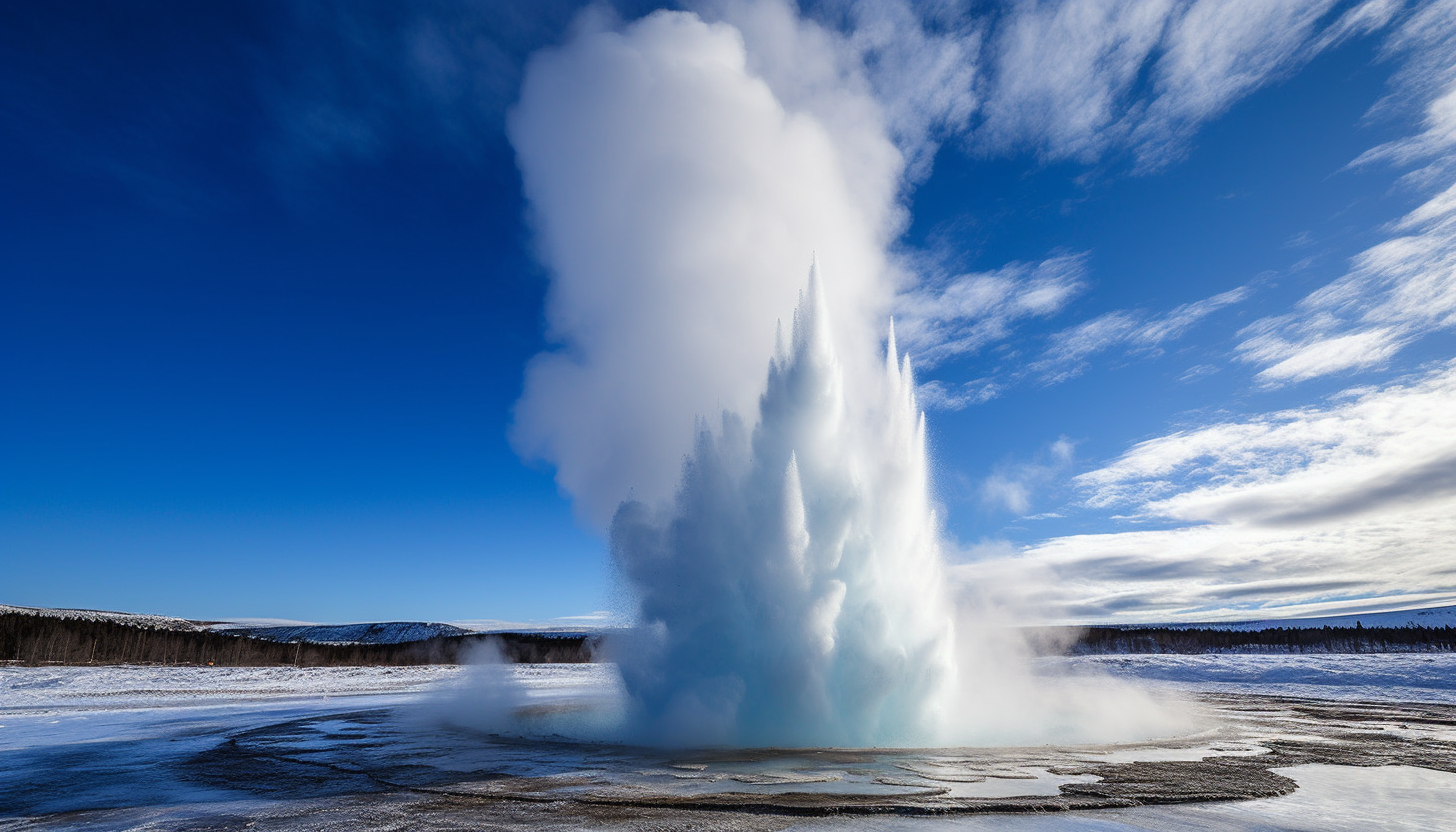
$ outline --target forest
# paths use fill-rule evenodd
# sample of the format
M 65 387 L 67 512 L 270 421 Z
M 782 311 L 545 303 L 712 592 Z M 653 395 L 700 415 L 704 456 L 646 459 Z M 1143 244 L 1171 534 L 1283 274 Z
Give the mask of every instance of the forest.
M 27 665 L 109 665 L 114 664 L 248 666 L 390 666 L 470 663 L 497 655 L 505 661 L 517 663 L 581 663 L 601 659 L 603 638 L 598 635 L 513 632 L 455 635 L 391 644 L 280 641 L 221 631 L 140 626 L 135 624 L 6 611 L 0 613 L 0 663 Z M 1208 628 L 1093 627 L 1077 630 L 1075 638 L 1053 638 L 1042 652 L 1072 654 L 1329 653 L 1456 652 L 1456 627 L 1357 627 L 1279 628 L 1245 631 Z
M 1448 652 L 1456 650 L 1456 627 L 1364 627 L 1357 623 L 1356 627 L 1276 628 L 1244 631 L 1208 628 L 1189 629 L 1093 627 L 1085 629 L 1067 651 L 1073 654 L 1206 653 L 1347 653 Z
M 219 631 L 152 628 L 104 620 L 89 620 L 16 612 L 0 612 L 0 662 L 24 665 L 102 665 L 119 664 L 233 666 L 390 666 L 470 663 L 495 652 L 505 661 L 521 663 L 571 663 L 592 661 L 599 647 L 599 639 L 593 636 L 526 633 L 467 634 L 393 644 L 347 644 L 276 641 Z

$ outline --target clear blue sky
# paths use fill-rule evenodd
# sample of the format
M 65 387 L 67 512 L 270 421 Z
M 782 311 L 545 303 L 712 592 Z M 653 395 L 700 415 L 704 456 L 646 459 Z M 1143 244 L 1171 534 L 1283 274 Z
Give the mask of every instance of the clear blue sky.
M 613 585 L 603 536 L 558 487 L 551 461 L 523 461 L 508 437 L 529 358 L 550 348 L 544 304 L 549 283 L 506 124 L 533 52 L 572 41 L 575 3 L 46 2 L 0 7 L 0 602 L 214 617 L 249 616 L 324 621 L 399 619 L 543 619 L 609 608 Z M 1083 620 L 1432 603 L 1456 598 L 1456 432 L 1455 428 L 1456 225 L 1452 220 L 1456 18 L 1452 3 L 1303 4 L 1299 15 L 1174 2 L 1136 21 L 1068 6 L 987 5 L 926 20 L 897 3 L 807 5 L 789 18 L 826 33 L 887 111 L 886 130 L 913 165 L 898 186 L 908 222 L 888 244 L 892 261 L 912 278 L 899 304 L 922 363 L 936 471 L 954 563 L 968 582 L 1015 572 L 1057 587 L 1035 602 Z M 952 309 L 954 292 L 999 275 L 1008 289 L 975 309 Z M 947 81 L 913 69 L 934 53 L 962 70 Z M 652 7 L 626 4 L 596 27 L 624 28 Z M 1034 311 L 1017 299 L 1039 284 L 1061 293 Z M 763 70 L 792 111 L 792 77 Z M 703 17 L 748 20 L 734 5 L 708 5 Z

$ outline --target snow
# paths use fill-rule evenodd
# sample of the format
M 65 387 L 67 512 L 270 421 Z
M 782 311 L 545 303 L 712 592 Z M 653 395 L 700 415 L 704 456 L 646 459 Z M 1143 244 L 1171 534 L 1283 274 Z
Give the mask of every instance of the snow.
M 1350 700 L 1456 703 L 1456 653 L 1422 654 L 1146 654 L 1084 656 L 1043 660 L 1045 672 L 1103 672 L 1185 690 Z
M 392 644 L 470 634 L 469 630 L 447 624 L 423 622 L 381 622 L 331 625 L 307 625 L 255 627 L 231 626 L 227 628 L 230 632 L 274 641 L 287 642 L 299 640 L 312 643 L 341 644 L 363 643 L 368 644 Z
M 706 766 L 645 765 L 622 749 L 581 744 L 521 741 L 494 744 L 478 732 L 441 729 L 440 716 L 450 716 L 453 701 L 482 697 L 471 674 L 503 674 L 545 718 L 570 715 L 582 702 L 610 700 L 619 690 L 614 666 L 601 664 L 386 668 L 0 667 L 0 829 L 66 829 L 80 824 L 79 816 L 50 813 L 105 810 L 85 821 L 103 829 L 181 829 L 207 826 L 218 816 L 245 819 L 283 811 L 336 811 L 337 828 L 365 825 L 346 800 L 365 800 L 359 786 L 339 787 L 344 803 L 327 803 L 306 790 L 272 797 L 241 793 L 228 782 L 188 775 L 190 764 L 230 740 L 274 750 L 283 758 L 349 768 L 366 764 L 396 772 L 420 762 L 467 773 L 485 771 L 559 777 L 584 773 L 597 780 L 682 794 L 728 789 L 739 791 L 903 790 L 898 781 L 937 776 L 934 755 L 911 754 L 891 763 L 866 762 L 837 768 L 795 758 L 736 764 L 708 761 Z M 1288 797 L 1230 803 L 1169 806 L 1036 816 L 783 820 L 796 830 L 998 830 L 1032 832 L 1226 829 L 1335 832 L 1445 828 L 1456 774 L 1397 766 L 1366 768 L 1312 765 L 1279 770 L 1301 785 Z M 1456 655 L 1385 655 L 1350 656 L 1198 655 L 1093 656 L 1042 661 L 1047 674 L 1110 674 L 1173 690 L 1350 700 L 1456 702 Z M 1054 793 L 1059 784 L 1086 776 L 1054 774 L 1043 749 L 1021 749 L 987 756 L 985 779 L 942 777 L 941 785 L 967 795 Z M 1088 759 L 1147 761 L 1265 753 L 1256 740 L 1200 735 L 1169 745 L 1146 744 L 1090 751 Z
M 0 666 L 0 714 L 124 708 L 169 708 L 282 699 L 291 700 L 365 695 L 419 693 L 458 675 L 462 669 L 456 666 L 298 668 L 294 667 L 172 667 L 123 665 L 90 667 L 34 667 Z
M 170 630 L 201 630 L 207 628 L 207 624 L 186 619 L 157 615 L 81 609 L 51 608 L 39 608 L 0 604 L 0 614 L 8 613 L 43 616 L 68 620 L 93 621 L 104 621 L 140 627 Z

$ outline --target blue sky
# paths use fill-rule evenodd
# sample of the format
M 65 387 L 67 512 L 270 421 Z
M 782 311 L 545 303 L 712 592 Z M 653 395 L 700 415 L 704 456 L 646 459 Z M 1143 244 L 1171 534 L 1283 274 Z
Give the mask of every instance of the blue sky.
M 773 327 L 817 248 L 828 275 L 896 324 L 919 369 L 954 576 L 965 586 L 1020 587 L 1016 602 L 1058 621 L 1289 615 L 1456 600 L 1456 218 L 1456 3 L 944 4 L 691 3 L 673 25 L 642 25 L 650 4 L 580 9 L 574 4 L 10 3 L 0 17 L 0 603 L 139 610 L 196 617 L 259 616 L 325 621 L 397 618 L 535 620 L 607 609 L 615 603 L 602 520 L 629 487 L 649 492 L 683 453 L 670 437 L 703 409 L 643 381 L 653 422 L 619 395 L 545 382 L 540 355 L 593 356 L 592 314 L 646 331 L 681 314 L 643 274 L 670 272 L 699 307 L 737 254 L 713 260 L 713 239 L 665 240 L 653 205 L 610 203 L 610 172 L 674 166 L 664 205 L 753 205 L 775 191 L 710 181 L 748 147 L 766 162 L 832 156 L 835 169 L 773 168 L 787 184 L 827 182 L 794 210 L 830 217 L 803 237 L 751 245 L 783 266 L 712 312 Z M 728 50 L 727 106 L 770 104 L 794 130 L 755 132 L 667 58 L 653 99 L 634 98 L 633 77 L 589 72 L 607 47 L 655 61 L 699 39 Z M 744 332 L 740 349 L 697 356 L 694 395 L 752 399 L 772 345 Z M 611 391 L 637 382 L 603 370 Z

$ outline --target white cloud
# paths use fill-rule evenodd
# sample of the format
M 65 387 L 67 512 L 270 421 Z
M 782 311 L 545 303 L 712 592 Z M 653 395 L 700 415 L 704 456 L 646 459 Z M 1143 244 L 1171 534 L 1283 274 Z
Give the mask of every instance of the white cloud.
M 1295 70 L 1323 50 L 1351 36 L 1377 30 L 1388 23 L 1399 6 L 1392 0 L 1372 0 L 1331 21 L 1327 19 L 1335 0 L 1158 0 L 1136 3 L 1096 0 L 1028 2 L 1014 4 L 998 23 L 989 42 L 985 102 L 971 138 L 973 146 L 996 153 L 1032 150 L 1047 158 L 1093 161 L 1113 149 L 1130 148 L 1144 167 L 1159 167 L 1180 157 L 1200 125 L 1219 116 L 1240 99 Z
M 1029 369 L 1048 383 L 1055 383 L 1075 377 L 1085 371 L 1092 356 L 1117 348 L 1146 353 L 1158 353 L 1162 344 L 1181 337 L 1204 318 L 1220 309 L 1244 301 L 1250 293 L 1248 287 L 1240 287 L 1202 300 L 1181 305 L 1162 315 L 1150 315 L 1144 312 L 1123 310 L 1114 311 L 1053 334 L 1042 357 L 1029 365 Z
M 1357 165 L 1386 161 L 1404 165 L 1429 159 L 1438 170 L 1450 166 L 1450 149 L 1456 146 L 1456 50 L 1456 0 L 1434 0 L 1417 8 L 1387 40 L 1384 50 L 1386 59 L 1400 59 L 1402 65 L 1395 78 L 1392 92 L 1376 108 L 1376 113 L 1415 108 L 1421 111 L 1421 132 L 1374 147 L 1351 163 Z
M 1140 70 L 1159 43 L 1176 4 L 1170 0 L 1134 4 L 1109 0 L 1085 2 L 1018 4 L 1001 27 L 993 44 L 993 79 L 977 141 L 1003 150 L 1029 145 L 1049 155 L 1091 160 L 1126 132 L 1120 125 Z
M 963 274 L 940 283 L 922 286 L 900 294 L 895 301 L 897 339 L 922 368 L 933 367 L 953 357 L 972 354 L 1011 335 L 1015 325 L 1026 320 L 1053 316 L 1085 288 L 1086 253 L 1059 255 L 1035 264 L 1013 263 L 991 272 Z
M 1381 328 L 1324 338 L 1317 337 L 1300 343 L 1292 343 L 1271 332 L 1250 337 L 1239 345 L 1243 360 L 1268 364 L 1256 377 L 1267 383 L 1305 380 L 1342 371 L 1383 367 L 1404 344 L 1397 333 L 1389 329 Z M 1245 330 L 1246 336 L 1257 330 Z
M 1409 381 L 1345 392 L 1324 404 L 1180 431 L 1140 443 L 1106 466 L 1073 478 L 1091 508 L 1131 510 L 1138 524 L 1174 522 L 1182 527 L 1060 537 L 1017 551 L 986 548 L 952 570 L 956 580 L 969 586 L 992 587 L 1022 607 L 1060 621 L 1156 621 L 1308 615 L 1456 601 L 1456 361 Z
M 1152 68 L 1154 95 L 1145 112 L 1135 116 L 1137 123 L 1130 136 L 1144 164 L 1160 164 L 1176 157 L 1201 124 L 1223 113 L 1236 101 L 1273 80 L 1280 78 L 1313 56 L 1320 31 L 1319 22 L 1334 5 L 1333 0 L 1197 0 L 1169 21 L 1162 53 Z
M 964 131 L 979 102 L 981 31 L 976 21 L 945 14 L 938 20 L 933 6 L 888 0 L 856 2 L 851 9 L 852 29 L 847 42 L 862 64 L 886 113 L 891 134 L 907 156 L 910 181 L 917 181 L 928 175 L 940 137 Z
M 960 410 L 970 406 L 982 404 L 998 397 L 1002 391 L 1001 386 L 987 379 L 979 379 L 954 385 L 938 380 L 932 380 L 919 385 L 917 389 L 917 400 L 921 407 L 927 410 Z
M 1294 409 L 1177 432 L 1140 443 L 1108 465 L 1073 478 L 1091 508 L 1131 510 L 1134 522 L 1186 524 L 1176 528 L 1064 537 L 1040 543 L 1011 558 L 966 566 L 962 572 L 1038 573 L 1049 582 L 1040 599 L 1066 618 L 1205 618 L 1258 610 L 1293 614 L 1300 604 L 1318 612 L 1378 596 L 1390 604 L 1456 596 L 1456 361 L 1407 382 L 1349 391 L 1320 406 Z
M 1062 623 L 1192 621 L 1289 617 L 1456 602 L 1456 514 L 1448 503 L 1404 511 L 1389 516 L 1303 530 L 1216 525 L 1062 537 L 1013 553 L 989 550 L 983 558 L 951 567 L 953 581 L 986 594 L 988 586 L 1027 614 Z
M 774 344 L 774 318 L 791 313 L 815 249 L 823 261 L 839 354 L 850 370 L 879 366 L 874 351 L 891 293 L 883 248 L 898 230 L 902 158 L 888 137 L 880 109 L 861 77 L 846 69 L 833 37 L 772 3 L 743 8 L 753 25 L 744 30 L 684 13 L 657 12 L 618 31 L 586 28 L 564 47 L 539 53 L 531 60 L 510 126 L 544 261 L 553 275 L 547 302 L 548 336 L 560 346 L 531 360 L 515 417 L 514 442 L 524 454 L 548 459 L 585 518 L 602 525 L 629 492 L 648 503 L 671 496 L 697 417 L 753 410 Z
M 1256 378 L 1269 384 L 1303 380 L 1338 372 L 1384 366 L 1404 345 L 1429 332 L 1456 326 L 1456 188 L 1455 184 L 1409 213 L 1393 227 L 1410 233 L 1390 238 L 1355 257 L 1347 274 L 1303 298 L 1289 314 L 1261 319 L 1245 329 L 1238 347 L 1242 361 L 1263 366 Z
M 1406 346 L 1429 332 L 1456 327 L 1456 184 L 1451 184 L 1451 159 L 1456 151 L 1456 0 L 1442 0 L 1419 7 L 1393 32 L 1384 47 L 1386 57 L 1403 61 L 1390 94 L 1374 109 L 1377 114 L 1408 107 L 1420 110 L 1420 131 L 1371 149 L 1351 163 L 1358 166 L 1381 161 L 1404 165 L 1429 161 L 1409 182 L 1443 189 L 1390 226 L 1395 235 L 1355 257 L 1345 275 L 1303 298 L 1290 313 L 1259 320 L 1241 332 L 1240 359 L 1261 367 L 1257 379 L 1270 386 L 1343 372 L 1384 367 Z M 1375 8 L 1360 25 L 1389 18 L 1388 9 Z
M 1456 362 L 1413 382 L 1350 392 L 1328 406 L 1281 411 L 1242 422 L 1224 423 L 1144 441 L 1106 467 L 1080 475 L 1075 481 L 1089 491 L 1088 503 L 1097 506 L 1132 504 L 1144 515 L 1184 520 L 1276 526 L 1317 524 L 1437 500 L 1449 501 L 1456 492 L 1456 366 Z
M 981 502 L 987 509 L 1008 511 L 1022 517 L 1029 513 L 1036 495 L 1063 474 L 1072 463 L 1075 447 L 1074 443 L 1066 437 L 1060 437 L 1030 461 L 1009 462 L 998 465 L 990 476 L 983 480 L 980 489 Z

